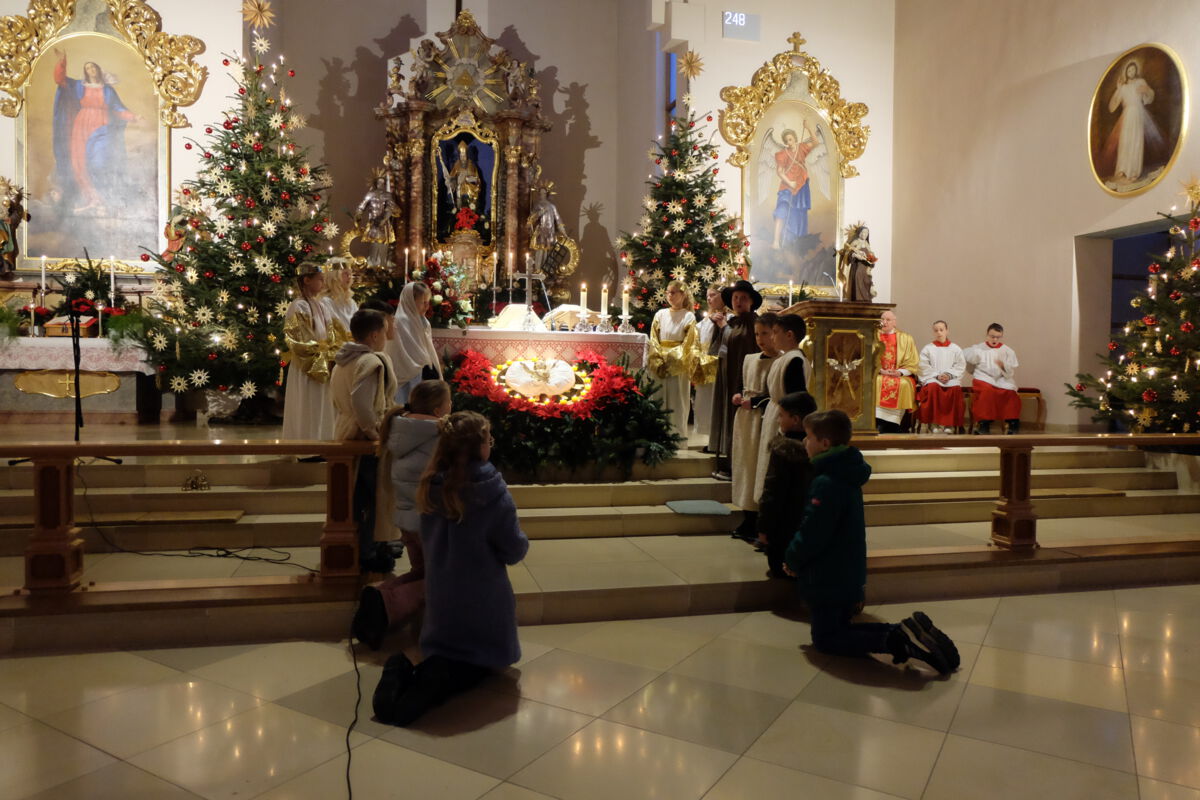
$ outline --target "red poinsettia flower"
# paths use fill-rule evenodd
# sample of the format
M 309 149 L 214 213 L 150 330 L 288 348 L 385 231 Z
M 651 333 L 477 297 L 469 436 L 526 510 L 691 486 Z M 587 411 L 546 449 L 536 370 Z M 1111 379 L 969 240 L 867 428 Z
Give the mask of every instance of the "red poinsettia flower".
M 456 230 L 472 230 L 479 221 L 479 215 L 470 208 L 464 207 L 459 210 L 456 216 L 455 227 Z

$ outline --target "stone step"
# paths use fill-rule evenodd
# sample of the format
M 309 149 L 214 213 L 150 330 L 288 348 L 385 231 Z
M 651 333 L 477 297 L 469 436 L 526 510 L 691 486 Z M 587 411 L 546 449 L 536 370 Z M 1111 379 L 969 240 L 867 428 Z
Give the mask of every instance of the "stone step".
M 998 470 L 999 456 L 997 450 L 983 449 L 943 449 L 939 450 L 923 450 L 865 451 L 864 456 L 876 474 L 918 472 L 944 472 Z M 1145 454 L 1141 451 L 1125 449 L 1082 448 L 1077 450 L 1035 449 L 1032 458 L 1032 469 L 1069 469 L 1115 467 L 1145 467 Z
M 236 507 L 246 514 L 323 513 L 325 506 L 324 484 L 319 483 L 307 486 L 214 486 L 208 491 L 184 491 L 175 485 L 143 487 L 92 487 L 76 490 L 76 509 L 82 511 L 87 504 L 100 517 L 134 507 L 147 511 L 203 511 L 215 506 L 224 509 Z M 510 487 L 519 508 L 561 508 L 583 506 L 658 505 L 671 500 L 700 499 L 730 502 L 731 484 L 706 477 L 585 484 L 524 484 Z M 1032 483 L 1036 489 L 1091 487 L 1117 490 L 1165 490 L 1177 487 L 1174 472 L 1129 467 L 1116 468 L 1033 470 Z M 999 475 L 994 469 L 969 472 L 925 473 L 885 473 L 873 476 L 863 490 L 870 499 L 885 494 L 973 491 L 991 493 L 997 491 Z M 0 505 L 14 517 L 32 516 L 32 493 L 28 490 L 0 490 Z
M 996 495 L 995 490 L 990 492 L 984 491 L 938 491 L 895 493 L 876 493 L 865 497 L 866 506 L 925 503 L 934 504 L 979 500 L 995 503 Z M 1068 488 L 1035 488 L 1030 491 L 1033 499 L 1065 498 L 1124 497 L 1125 493 L 1119 490 L 1093 487 L 1072 487 Z
M 274 488 L 281 487 L 304 487 L 324 484 L 327 469 L 322 463 L 299 463 L 293 460 L 265 458 L 257 461 L 229 462 L 178 457 L 164 463 L 127 463 L 120 465 L 93 463 L 79 465 L 76 474 L 77 488 L 91 490 L 104 488 L 153 487 L 179 488 L 199 471 L 214 488 L 220 486 Z M 688 478 L 708 478 L 714 469 L 715 457 L 696 451 L 682 450 L 674 457 L 653 467 L 637 462 L 628 476 L 613 468 L 576 476 L 546 475 L 547 482 L 608 482 L 670 480 Z M 0 468 L 0 490 L 32 490 L 33 470 L 27 465 Z
M 128 509 L 130 510 L 90 514 L 87 518 L 93 524 L 107 527 L 128 526 L 163 526 L 212 524 L 217 525 L 226 525 L 238 522 L 245 515 L 241 509 L 214 509 L 165 511 Z M 0 517 L 0 530 L 18 529 L 26 531 L 33 526 L 33 516 L 18 515 Z
M 1119 495 L 1081 498 L 1077 497 L 1034 497 L 1034 507 L 1038 517 L 1043 519 L 1112 516 L 1200 513 L 1200 495 L 1191 494 L 1147 492 L 1133 495 Z M 989 521 L 997 501 L 993 498 L 960 501 L 891 503 L 875 504 L 868 502 L 865 509 L 867 526 L 882 526 Z

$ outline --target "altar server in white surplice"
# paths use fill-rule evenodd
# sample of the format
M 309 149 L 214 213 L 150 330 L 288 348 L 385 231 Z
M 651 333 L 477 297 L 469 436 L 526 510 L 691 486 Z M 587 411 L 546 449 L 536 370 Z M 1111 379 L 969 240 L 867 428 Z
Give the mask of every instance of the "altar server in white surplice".
M 348 331 L 336 317 L 329 298 L 322 296 L 326 280 L 318 264 L 305 263 L 300 266 L 297 279 L 299 295 L 287 308 L 284 326 L 285 341 L 289 350 L 282 435 L 284 439 L 329 440 L 334 438 L 335 416 L 328 391 L 328 382 L 334 356 L 341 345 L 350 339 Z
M 1015 369 L 1019 366 L 1016 354 L 1008 345 L 1003 344 L 1004 328 L 998 323 L 992 323 L 987 328 L 985 341 L 967 348 L 964 352 L 966 363 L 973 368 L 972 399 L 972 415 L 976 423 L 974 434 L 991 434 L 991 423 L 996 420 L 1005 420 L 1005 434 L 1018 434 L 1021 403 L 1015 380 Z
M 746 356 L 743 362 L 742 392 L 733 395 L 733 404 L 737 407 L 733 422 L 732 463 L 732 502 L 743 510 L 743 522 L 733 534 L 750 542 L 756 537 L 758 500 L 754 490 L 758 482 L 758 457 L 760 438 L 766 435 L 763 429 L 763 411 L 768 402 L 767 377 L 778 356 L 773 337 L 775 314 L 768 312 L 758 316 L 755 322 L 755 341 L 761 351 Z
M 950 341 L 947 322 L 938 319 L 932 326 L 934 341 L 924 346 L 919 355 L 919 376 L 921 384 L 918 394 L 917 421 L 933 433 L 954 433 L 963 424 L 964 406 L 961 379 L 966 368 L 966 361 L 962 348 Z
M 693 373 L 692 380 L 695 389 L 693 403 L 694 433 L 708 438 L 710 432 L 716 373 L 719 362 L 719 357 L 707 355 L 713 340 L 714 333 L 718 330 L 710 315 L 719 312 L 723 313 L 727 311 L 721 295 L 721 287 L 715 284 L 707 290 L 708 311 L 698 325 L 699 354 L 697 368 Z
M 653 319 L 649 340 L 648 368 L 662 386 L 662 400 L 664 408 L 669 412 L 675 432 L 687 439 L 688 433 L 687 419 L 690 406 L 690 376 L 697 354 L 697 329 L 692 297 L 685 283 L 673 280 L 667 287 L 666 298 L 670 307 L 658 311 Z
M 806 335 L 807 329 L 805 320 L 796 313 L 778 316 L 773 327 L 773 345 L 780 355 L 773 364 L 767 378 L 769 400 L 764 413 L 761 436 L 758 449 L 754 496 L 755 502 L 761 497 L 770 457 L 770 443 L 779 432 L 779 401 L 788 394 L 806 391 L 805 360 L 799 347 Z

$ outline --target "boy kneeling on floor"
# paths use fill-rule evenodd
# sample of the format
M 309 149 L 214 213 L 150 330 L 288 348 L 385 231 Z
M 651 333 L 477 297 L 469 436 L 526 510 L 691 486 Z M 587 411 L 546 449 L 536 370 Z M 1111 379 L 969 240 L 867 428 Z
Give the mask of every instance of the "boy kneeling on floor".
M 959 667 L 960 658 L 952 639 L 935 627 L 927 615 L 919 611 L 898 624 L 850 622 L 863 604 L 866 575 L 866 537 L 862 487 L 870 477 L 871 469 L 858 449 L 850 445 L 853 423 L 843 411 L 831 410 L 808 415 L 804 420 L 805 447 L 811 461 L 813 475 L 803 519 L 785 554 L 786 571 L 797 578 L 798 587 L 810 610 L 812 644 L 823 653 L 847 656 L 863 656 L 874 653 L 889 654 L 896 665 L 914 658 L 924 662 L 941 674 L 950 674 Z

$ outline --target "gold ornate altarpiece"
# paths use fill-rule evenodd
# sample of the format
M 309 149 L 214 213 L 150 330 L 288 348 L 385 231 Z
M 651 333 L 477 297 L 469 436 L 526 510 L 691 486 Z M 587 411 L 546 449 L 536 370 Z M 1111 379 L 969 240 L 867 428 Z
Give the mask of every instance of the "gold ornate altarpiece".
M 481 282 L 491 282 L 492 256 L 498 257 L 501 280 L 510 266 L 521 273 L 530 239 L 525 225 L 542 172 L 539 160 L 542 136 L 552 128 L 541 112 L 540 87 L 529 65 L 518 61 L 482 32 L 470 11 L 462 10 L 449 30 L 435 34 L 441 47 L 426 39 L 409 57 L 411 77 L 405 82 L 398 61 L 389 74 L 389 100 L 375 112 L 386 125 L 386 151 L 384 162 L 394 192 L 405 208 L 395 220 L 395 263 L 402 264 L 408 250 L 410 267 L 421 252 L 447 247 L 461 261 L 459 246 L 474 232 L 472 250 Z M 438 202 L 447 160 L 443 146 L 461 139 L 469 139 L 474 149 L 487 155 L 491 164 L 479 162 L 485 191 L 490 199 L 476 232 L 448 231 L 445 205 Z M 559 238 L 572 257 L 560 272 L 570 274 L 578 259 L 578 247 Z
M 755 147 L 760 124 L 776 103 L 786 100 L 812 108 L 832 133 L 831 153 L 836 169 L 831 170 L 832 195 L 837 218 L 830 232 L 833 248 L 840 246 L 842 233 L 842 181 L 860 174 L 852 162 L 860 157 L 865 150 L 870 128 L 861 122 L 870 109 L 863 103 L 849 102 L 842 97 L 840 83 L 812 56 L 800 49 L 806 40 L 797 32 L 787 38 L 793 49 L 775 55 L 755 72 L 749 86 L 727 86 L 721 90 L 720 97 L 727 105 L 718 112 L 719 129 L 723 137 L 735 149 L 727 162 L 741 170 L 740 213 L 744 235 L 748 211 L 747 198 L 756 158 Z M 787 295 L 791 287 L 786 282 L 778 281 L 755 281 L 766 294 Z M 806 287 L 810 293 L 819 297 L 837 297 L 833 284 L 828 286 L 812 285 Z M 754 280 L 754 255 L 765 247 L 767 243 L 752 241 L 751 276 Z M 829 275 L 834 274 L 832 261 Z
M 205 44 L 196 37 L 163 32 L 161 15 L 144 0 L 104 0 L 90 3 L 85 0 L 30 0 L 26 16 L 11 15 L 0 18 L 0 114 L 20 119 L 25 106 L 25 91 L 39 57 L 48 52 L 58 43 L 73 36 L 94 35 L 116 39 L 133 49 L 144 64 L 158 99 L 159 151 L 159 210 L 155 226 L 167 216 L 170 186 L 170 129 L 189 126 L 189 120 L 179 109 L 194 104 L 200 95 L 207 77 L 207 69 L 195 61 L 195 56 L 204 51 Z M 82 32 L 74 30 L 77 13 L 82 6 L 104 7 L 107 11 L 106 20 L 112 27 L 111 33 L 92 33 L 84 25 Z M 59 257 L 48 260 L 48 270 L 68 271 L 79 267 L 78 257 Z M 30 258 L 26 249 L 17 268 L 28 271 L 41 269 L 40 259 Z M 137 273 L 148 271 L 144 265 L 132 260 L 123 262 L 116 268 L 118 272 Z M 28 142 L 18 160 L 19 171 L 25 174 Z M 27 225 L 22 231 L 23 238 L 29 234 Z

